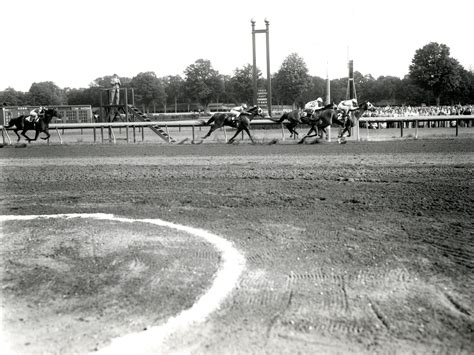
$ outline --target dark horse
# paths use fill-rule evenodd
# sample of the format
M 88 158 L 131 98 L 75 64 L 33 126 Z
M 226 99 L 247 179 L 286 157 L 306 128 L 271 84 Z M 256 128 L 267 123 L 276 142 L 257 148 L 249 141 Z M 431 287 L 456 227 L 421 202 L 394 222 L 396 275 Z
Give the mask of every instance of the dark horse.
M 21 137 L 18 133 L 21 129 L 21 135 L 25 137 L 28 143 L 37 139 L 40 133 L 43 132 L 46 134 L 46 137 L 40 137 L 45 140 L 50 138 L 49 129 L 49 125 L 53 117 L 61 118 L 61 117 L 58 111 L 54 108 L 49 108 L 44 111 L 44 116 L 39 118 L 37 122 L 31 122 L 26 119 L 30 116 L 28 115 L 22 115 L 16 118 L 11 119 L 8 124 L 5 128 L 10 128 L 14 126 L 16 127 L 13 130 L 18 137 L 17 141 L 19 141 Z M 32 139 L 25 134 L 29 130 L 35 130 L 35 137 L 36 138 Z
M 254 142 L 253 138 L 250 132 L 250 123 L 252 119 L 256 116 L 263 117 L 263 113 L 262 109 L 258 106 L 253 106 L 247 110 L 242 112 L 239 117 L 236 117 L 227 112 L 225 113 L 215 113 L 205 124 L 209 125 L 213 123 L 208 133 L 202 138 L 205 139 L 209 137 L 214 131 L 224 126 L 228 126 L 236 128 L 236 132 L 233 137 L 229 139 L 228 143 L 233 143 L 234 140 L 240 132 L 245 131 L 248 135 L 253 144 Z
M 340 127 L 338 137 L 340 144 L 346 131 L 350 137 L 351 133 L 350 130 L 354 123 L 350 117 L 342 117 L 342 112 L 334 108 L 325 109 L 311 116 L 311 127 L 306 136 L 301 139 L 299 143 L 303 143 L 306 138 L 317 136 L 320 136 L 319 130 L 327 135 L 326 128 L 334 123 Z M 376 108 L 369 102 L 367 101 L 360 104 L 358 108 L 354 112 L 355 119 L 359 119 L 367 110 L 373 110 Z M 312 131 L 315 133 L 311 135 Z
M 281 117 L 277 120 L 272 119 L 273 121 L 279 123 L 283 123 L 285 120 L 289 122 L 284 123 L 284 125 L 288 130 L 290 133 L 290 138 L 298 136 L 298 133 L 295 128 L 296 128 L 298 124 L 307 123 L 308 123 L 307 117 L 307 113 L 303 111 L 297 109 L 297 110 L 290 111 L 288 112 L 284 112 Z
M 295 110 L 288 112 L 283 113 L 283 115 L 277 120 L 272 119 L 274 122 L 281 123 L 286 120 L 289 122 L 283 123 L 290 133 L 290 138 L 298 136 L 298 132 L 296 131 L 296 127 L 300 124 L 306 124 L 312 126 L 314 125 L 316 115 L 320 114 L 324 111 L 335 108 L 334 104 L 327 105 L 320 111 L 315 112 L 312 116 L 308 111 Z

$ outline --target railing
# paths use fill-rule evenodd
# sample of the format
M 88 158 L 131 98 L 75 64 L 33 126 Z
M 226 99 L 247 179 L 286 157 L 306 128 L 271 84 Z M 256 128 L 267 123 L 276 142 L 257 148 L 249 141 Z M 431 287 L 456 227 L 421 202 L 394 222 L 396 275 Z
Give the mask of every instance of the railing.
M 419 138 L 418 137 L 419 122 L 450 122 L 455 121 L 455 136 L 459 136 L 459 121 L 469 121 L 474 120 L 474 115 L 454 115 L 450 116 L 419 116 L 397 117 L 363 117 L 359 119 L 359 122 L 363 122 L 370 123 L 370 122 L 379 123 L 383 122 L 386 123 L 398 123 L 400 128 L 400 136 L 403 137 L 404 122 L 405 123 L 413 122 L 415 125 L 415 138 Z
M 61 145 L 63 142 L 61 135 L 60 130 L 85 129 L 90 129 L 93 131 L 94 143 L 96 143 L 100 133 L 101 142 L 104 142 L 104 131 L 106 130 L 108 134 L 108 141 L 116 142 L 114 131 L 117 128 L 125 128 L 126 132 L 126 140 L 136 142 L 137 135 L 136 132 L 137 128 L 141 130 L 142 142 L 144 139 L 144 132 L 143 128 L 157 126 L 163 127 L 166 131 L 171 127 L 185 127 L 192 128 L 192 140 L 195 141 L 195 127 L 207 126 L 204 120 L 183 120 L 181 121 L 160 121 L 138 122 L 114 122 L 92 123 L 62 123 L 50 124 L 49 128 L 56 131 L 60 139 Z M 419 122 L 448 121 L 455 121 L 455 135 L 458 136 L 459 130 L 459 121 L 470 121 L 474 120 L 474 115 L 466 116 L 430 116 L 408 117 L 361 117 L 358 122 L 387 122 L 392 122 L 399 123 L 400 127 L 401 137 L 403 136 L 404 123 L 411 122 L 415 122 L 415 138 L 418 138 L 418 132 Z M 282 127 L 284 126 L 269 119 L 256 119 L 250 122 L 253 125 Z M 5 144 L 7 139 L 10 145 L 12 143 L 7 131 L 14 129 L 1 126 L 3 142 Z M 357 124 L 356 129 L 355 136 L 358 141 L 359 138 L 359 128 Z

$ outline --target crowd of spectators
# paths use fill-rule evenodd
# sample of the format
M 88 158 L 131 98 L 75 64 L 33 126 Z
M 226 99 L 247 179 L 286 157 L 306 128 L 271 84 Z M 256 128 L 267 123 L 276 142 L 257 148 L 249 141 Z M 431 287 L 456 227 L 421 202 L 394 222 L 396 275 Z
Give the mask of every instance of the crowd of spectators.
M 366 112 L 365 116 L 372 117 L 413 117 L 424 116 L 455 115 L 469 115 L 474 114 L 473 105 L 455 105 L 451 106 L 393 106 L 377 107 L 375 111 L 371 112 Z
M 473 115 L 474 113 L 473 105 L 432 106 L 411 106 L 382 106 L 378 107 L 373 111 L 366 111 L 364 114 L 365 117 L 382 117 L 386 118 L 397 117 L 403 117 L 408 118 L 412 117 L 435 116 Z M 392 128 L 401 124 L 406 127 L 409 128 L 413 126 L 413 122 L 396 123 L 394 122 L 367 122 L 369 123 L 361 122 L 361 127 L 376 128 Z M 456 125 L 456 121 L 450 121 L 448 122 L 420 122 L 419 127 L 453 127 Z M 469 127 L 471 123 L 461 121 L 460 126 L 469 125 Z

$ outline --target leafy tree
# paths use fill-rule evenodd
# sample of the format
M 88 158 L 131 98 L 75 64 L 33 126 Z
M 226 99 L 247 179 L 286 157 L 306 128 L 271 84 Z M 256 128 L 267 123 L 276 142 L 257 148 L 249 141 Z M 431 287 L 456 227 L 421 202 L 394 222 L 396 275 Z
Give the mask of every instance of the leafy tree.
M 92 87 L 84 89 L 85 88 L 75 89 L 65 89 L 67 100 L 68 105 L 91 105 L 92 107 L 96 107 L 100 106 L 100 98 L 101 92 L 99 87 Z
M 400 105 L 405 105 L 418 106 L 422 104 L 430 105 L 435 103 L 435 99 L 433 94 L 431 90 L 428 90 L 421 87 L 412 80 L 409 75 L 406 75 L 401 81 L 400 89 L 397 95 L 397 103 Z
M 234 101 L 232 100 L 233 96 L 234 96 L 231 85 L 231 81 L 232 77 L 228 75 L 220 75 L 221 81 L 222 79 L 223 89 L 223 93 L 220 94 L 219 97 L 220 102 L 224 102 L 226 103 Z
M 45 82 L 35 83 L 34 82 L 30 88 L 28 96 L 28 100 L 31 105 L 60 105 L 66 103 L 66 97 L 63 90 L 58 87 L 57 85 L 50 81 Z
M 337 103 L 341 101 L 346 99 L 346 96 L 348 79 L 346 76 L 346 78 L 334 79 L 330 81 L 331 89 L 331 101 Z M 357 88 L 356 86 L 356 90 L 357 92 Z
M 361 93 L 365 94 L 361 100 L 369 100 L 374 103 L 381 105 L 395 105 L 399 104 L 399 99 L 400 93 L 402 89 L 402 82 L 400 78 L 391 76 L 381 76 L 369 84 L 367 83 L 365 86 L 366 90 Z
M 371 74 L 364 75 L 358 71 L 354 71 L 354 84 L 356 88 L 356 95 L 360 103 L 361 102 L 366 100 L 375 101 L 373 97 L 374 92 L 374 88 L 376 81 Z M 347 95 L 347 83 L 346 85 L 346 97 Z
M 28 104 L 27 99 L 27 95 L 23 92 L 16 91 L 16 90 L 10 87 L 9 87 L 3 91 L 0 92 L 0 104 L 6 103 L 7 105 L 12 106 L 17 106 L 26 105 Z
M 224 91 L 224 83 L 217 70 L 213 69 L 210 60 L 199 59 L 193 64 L 192 64 L 185 69 L 185 88 L 188 98 L 198 102 L 206 108 L 212 100 L 218 101 L 219 97 Z
M 184 96 L 184 80 L 178 75 L 174 76 L 168 76 L 164 78 L 165 88 L 165 92 L 167 96 L 167 104 L 172 103 L 175 108 L 175 112 L 177 112 L 177 106 L 178 100 Z
M 409 68 L 409 75 L 412 80 L 423 88 L 431 90 L 436 98 L 437 105 L 439 105 L 442 96 L 454 92 L 459 88 L 461 81 L 461 71 L 462 67 L 456 59 L 450 57 L 450 48 L 443 44 L 439 44 L 435 42 L 432 42 L 417 50 Z
M 306 103 L 320 97 L 325 101 L 326 97 L 325 98 L 326 92 L 326 80 L 317 76 L 313 76 L 315 77 L 310 77 L 310 82 L 309 84 L 302 93 L 301 95 L 301 99 L 303 103 Z
M 463 67 L 460 71 L 461 78 L 459 87 L 454 91 L 447 95 L 447 99 L 449 104 L 454 104 L 463 103 L 465 104 L 474 102 L 474 73 L 466 70 Z
M 235 104 L 242 103 L 253 103 L 253 65 L 248 64 L 243 67 L 235 69 L 233 75 L 230 79 L 229 85 L 230 93 L 229 97 Z M 261 78 L 261 71 L 257 70 L 257 78 Z
M 298 101 L 302 102 L 303 101 L 301 97 L 302 93 L 306 90 L 310 83 L 310 78 L 308 74 L 308 70 L 304 60 L 295 53 L 292 53 L 284 60 L 279 70 L 275 76 L 275 87 L 277 95 L 283 104 L 294 104 Z
M 166 94 L 165 90 L 164 85 L 160 79 L 155 76 L 157 75 L 153 72 L 143 72 L 132 78 L 132 79 L 129 85 L 135 89 L 135 93 L 137 97 L 146 110 L 149 108 L 152 103 L 155 104 L 164 105 L 166 101 Z

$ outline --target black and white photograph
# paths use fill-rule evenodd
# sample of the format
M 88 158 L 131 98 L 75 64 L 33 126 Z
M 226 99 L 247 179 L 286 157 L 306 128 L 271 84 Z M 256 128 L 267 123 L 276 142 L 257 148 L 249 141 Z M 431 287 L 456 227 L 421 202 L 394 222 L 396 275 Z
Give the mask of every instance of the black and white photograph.
M 333 0 L 231 0 L 6 0 L 1 3 L 0 124 L 0 349 L 2 355 L 223 355 L 404 354 L 466 355 L 474 353 L 474 2 L 466 0 Z

